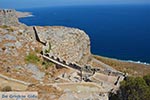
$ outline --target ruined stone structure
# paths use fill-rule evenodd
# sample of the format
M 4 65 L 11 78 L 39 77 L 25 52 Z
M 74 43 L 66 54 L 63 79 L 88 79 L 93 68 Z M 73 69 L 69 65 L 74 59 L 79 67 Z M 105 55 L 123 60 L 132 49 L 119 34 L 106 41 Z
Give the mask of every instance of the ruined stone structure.
M 12 10 L 7 9 L 1 10 L 0 8 L 0 25 L 5 25 L 9 26 L 12 25 L 16 26 L 20 24 L 19 23 L 16 13 L 16 11 L 11 9 Z
M 43 45 L 42 54 L 43 57 L 48 60 L 60 66 L 75 70 L 76 71 L 80 73 L 80 78 L 81 82 L 82 80 L 86 82 L 90 82 L 95 81 L 91 78 L 93 77 L 95 73 L 101 73 L 109 77 L 110 76 L 112 76 L 117 77 L 116 81 L 112 83 L 115 85 L 117 85 L 122 79 L 123 81 L 124 75 L 125 74 L 117 71 L 116 72 L 109 70 L 105 69 L 107 70 L 101 70 L 98 68 L 94 68 L 85 64 L 86 65 L 80 65 L 74 62 L 69 61 L 71 62 L 69 62 L 64 59 L 60 58 L 59 57 L 54 55 L 53 53 L 49 52 L 44 52 L 46 51 L 50 48 L 49 45 L 49 44 L 45 39 L 45 41 L 41 39 L 40 38 L 37 31 L 36 27 L 34 25 L 33 29 L 35 33 L 36 40 Z
M 112 77 L 116 77 L 116 81 L 113 82 L 114 85 L 118 85 L 120 81 L 121 81 L 123 80 L 125 76 L 124 76 L 125 74 L 124 73 L 109 71 L 107 74 L 107 71 L 103 70 L 105 71 L 99 71 L 101 70 L 97 68 L 93 68 L 90 66 L 84 66 L 84 67 L 80 65 L 73 63 L 65 63 L 67 62 L 61 59 L 48 54 L 44 54 L 42 55 L 43 57 L 44 58 L 54 63 L 63 67 L 70 68 L 68 69 L 72 69 L 77 72 L 80 73 L 80 81 L 82 81 L 82 80 L 86 82 L 91 82 L 95 81 L 91 78 L 94 77 L 95 72 L 96 73 L 101 73 L 107 76 L 107 77 L 111 76 Z
M 37 41 L 43 45 L 44 46 L 46 46 L 46 41 L 43 42 L 39 37 L 38 34 L 36 27 L 37 26 L 33 26 L 34 34 L 35 32 L 35 37 L 36 41 Z
M 50 54 L 60 58 L 66 61 L 67 62 L 72 62 L 79 63 L 81 65 L 85 65 L 88 61 L 89 60 L 91 55 L 90 48 L 90 40 L 88 36 L 84 31 L 77 29 L 73 28 L 69 28 L 60 26 L 56 26 L 52 27 L 45 27 L 45 29 L 41 27 L 38 27 L 34 28 L 34 31 L 37 36 L 37 31 L 38 33 L 39 38 L 35 38 L 38 39 L 38 43 L 40 38 L 40 42 L 43 46 L 43 52 L 44 50 L 44 49 L 48 49 L 49 47 L 51 48 L 50 53 Z M 43 44 L 47 42 L 48 45 L 45 44 Z M 49 42 L 50 43 L 50 47 L 49 44 Z

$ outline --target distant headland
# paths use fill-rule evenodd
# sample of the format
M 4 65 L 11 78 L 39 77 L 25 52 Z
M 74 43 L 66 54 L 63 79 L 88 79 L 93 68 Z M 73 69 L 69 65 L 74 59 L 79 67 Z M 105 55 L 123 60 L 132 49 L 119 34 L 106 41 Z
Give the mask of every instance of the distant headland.
M 20 18 L 26 17 L 33 16 L 31 12 L 24 12 L 16 11 L 12 9 L 0 9 L 0 13 L 4 13 L 5 14 L 10 13 L 14 13 L 15 12 L 17 17 Z
M 31 12 L 24 12 L 16 11 L 16 14 L 18 18 L 28 17 L 33 16 Z

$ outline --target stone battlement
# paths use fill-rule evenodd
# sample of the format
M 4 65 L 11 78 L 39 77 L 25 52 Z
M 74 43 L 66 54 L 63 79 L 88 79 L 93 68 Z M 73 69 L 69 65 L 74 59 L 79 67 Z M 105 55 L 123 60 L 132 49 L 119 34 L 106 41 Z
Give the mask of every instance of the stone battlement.
M 16 10 L 8 9 L 0 9 L 0 14 L 5 14 L 14 12 Z
M 13 25 L 14 26 L 19 25 L 18 16 L 17 18 L 16 11 L 13 9 L 0 9 L 0 25 L 5 25 L 12 26 Z

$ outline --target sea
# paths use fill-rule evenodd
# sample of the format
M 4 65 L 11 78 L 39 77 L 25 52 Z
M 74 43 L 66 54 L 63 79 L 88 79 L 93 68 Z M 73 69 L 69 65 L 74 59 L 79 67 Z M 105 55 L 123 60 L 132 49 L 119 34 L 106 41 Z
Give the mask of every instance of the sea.
M 89 35 L 91 43 L 91 52 L 94 54 L 103 56 L 122 60 L 127 61 L 134 61 L 138 63 L 150 64 L 150 5 L 125 5 L 121 4 L 123 5 L 107 5 L 85 6 L 70 6 L 54 7 L 36 8 L 20 9 L 16 9 L 20 11 L 31 12 L 33 16 L 26 17 L 24 18 L 19 18 L 20 22 L 25 23 L 25 24 L 30 26 L 34 25 L 43 26 L 64 26 L 78 28 L 83 30 Z

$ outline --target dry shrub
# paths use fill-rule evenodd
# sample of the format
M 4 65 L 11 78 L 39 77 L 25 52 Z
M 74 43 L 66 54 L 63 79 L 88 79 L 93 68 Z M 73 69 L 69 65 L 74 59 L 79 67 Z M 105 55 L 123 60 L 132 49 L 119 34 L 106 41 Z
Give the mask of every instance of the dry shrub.
M 12 91 L 12 88 L 10 86 L 6 86 L 2 88 L 1 87 L 1 91 L 6 92 Z

